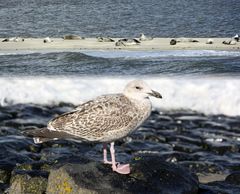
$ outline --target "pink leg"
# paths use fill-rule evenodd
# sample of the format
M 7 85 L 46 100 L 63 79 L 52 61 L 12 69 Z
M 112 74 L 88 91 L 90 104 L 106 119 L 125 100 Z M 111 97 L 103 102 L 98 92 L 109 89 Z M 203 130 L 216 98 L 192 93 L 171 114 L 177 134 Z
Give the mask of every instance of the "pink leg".
M 103 143 L 103 160 L 104 164 L 112 164 L 112 162 L 110 161 L 108 161 L 107 156 L 107 144 L 105 143 Z
M 115 171 L 121 174 L 129 174 L 130 172 L 130 168 L 129 164 L 117 164 L 115 159 L 115 155 L 114 142 L 113 142 L 109 145 L 111 145 L 110 148 L 111 155 L 112 161 L 112 167 L 113 171 Z

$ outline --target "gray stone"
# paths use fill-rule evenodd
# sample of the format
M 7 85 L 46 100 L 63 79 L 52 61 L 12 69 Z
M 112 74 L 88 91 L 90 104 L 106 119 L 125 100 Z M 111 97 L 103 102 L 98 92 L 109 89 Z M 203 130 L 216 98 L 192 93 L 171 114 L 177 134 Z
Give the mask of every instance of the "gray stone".
M 141 156 L 136 156 L 131 163 L 131 173 L 128 175 L 121 175 L 113 172 L 110 165 L 105 165 L 100 163 L 92 162 L 85 164 L 67 164 L 57 169 L 51 169 L 48 181 L 47 194 L 70 193 L 68 194 L 95 193 L 136 193 L 141 194 L 141 193 L 182 194 L 194 194 L 198 192 L 198 179 L 186 169 L 173 164 L 164 162 L 156 155 L 143 155 Z
M 10 193 L 8 194 L 41 194 L 45 192 L 46 191 L 47 183 L 47 179 L 43 177 L 39 176 L 40 177 L 33 177 L 27 174 L 15 174 L 11 179 L 11 185 L 8 192 Z

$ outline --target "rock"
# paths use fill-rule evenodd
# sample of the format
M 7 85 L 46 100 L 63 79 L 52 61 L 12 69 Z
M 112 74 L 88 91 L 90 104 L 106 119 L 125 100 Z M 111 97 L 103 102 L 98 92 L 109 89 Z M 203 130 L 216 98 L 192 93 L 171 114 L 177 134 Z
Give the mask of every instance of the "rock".
M 2 169 L 4 168 L 0 169 L 0 183 L 6 184 L 9 183 L 11 176 L 11 170 L 7 169 Z
M 217 173 L 221 172 L 222 169 L 216 164 L 208 162 L 200 161 L 181 161 L 183 162 L 179 162 L 179 164 L 187 168 L 192 172 L 199 174 L 206 173 L 204 174 L 211 173 Z
M 239 186 L 240 184 L 240 171 L 236 171 L 238 172 L 235 172 L 231 174 L 226 177 L 225 181 L 230 184 L 237 185 Z
M 224 181 L 216 181 L 203 185 L 204 184 L 200 184 L 200 188 L 198 194 L 239 194 L 240 192 L 240 186 L 233 185 L 229 184 Z
M 21 135 L 21 133 L 17 130 L 15 128 L 9 127 L 0 127 L 0 136 L 16 135 Z
M 7 113 L 4 113 L 0 112 L 0 121 L 2 121 L 7 120 L 12 118 L 12 115 Z
M 34 153 L 38 151 L 39 147 L 38 145 L 33 144 L 33 142 L 26 139 L 25 137 L 21 136 L 6 136 L 4 137 L 0 137 L 0 167 L 3 168 L 12 168 L 18 163 L 25 163 L 30 162 L 38 156 Z
M 136 140 L 132 141 L 123 145 L 126 149 L 124 149 L 130 153 L 138 152 L 143 151 L 159 151 L 157 152 L 166 151 L 172 151 L 172 149 L 170 145 L 156 142 L 144 141 L 143 141 Z
M 47 187 L 47 179 L 43 177 L 39 176 L 40 177 L 35 176 L 31 176 L 27 174 L 15 174 L 11 179 L 11 185 L 8 192 L 10 193 L 8 194 L 41 194 L 45 192 Z
M 154 193 L 169 194 L 167 193 L 176 194 L 194 194 L 198 192 L 198 179 L 186 169 L 176 165 L 162 161 L 157 155 L 139 155 L 134 158 L 131 163 L 131 173 L 128 175 L 121 175 L 112 171 L 111 166 L 97 162 L 92 162 L 84 164 L 66 164 L 59 168 L 50 171 L 47 190 L 47 194 L 69 193 L 67 194 L 76 193 L 80 194 L 93 193 Z

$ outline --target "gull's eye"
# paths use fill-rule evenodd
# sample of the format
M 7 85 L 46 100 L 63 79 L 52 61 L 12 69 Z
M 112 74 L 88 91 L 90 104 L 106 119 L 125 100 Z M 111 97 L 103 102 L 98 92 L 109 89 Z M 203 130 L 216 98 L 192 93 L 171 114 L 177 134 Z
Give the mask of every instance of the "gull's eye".
M 137 90 L 141 90 L 143 88 L 138 86 L 137 86 L 135 87 Z

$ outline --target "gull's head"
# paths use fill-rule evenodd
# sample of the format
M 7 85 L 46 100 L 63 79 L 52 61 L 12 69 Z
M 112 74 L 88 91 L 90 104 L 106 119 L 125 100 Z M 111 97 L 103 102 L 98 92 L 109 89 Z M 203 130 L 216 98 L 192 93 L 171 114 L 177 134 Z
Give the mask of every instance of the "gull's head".
M 123 93 L 124 93 L 124 95 L 130 98 L 141 99 L 147 99 L 151 96 L 158 98 L 162 98 L 161 94 L 160 93 L 153 90 L 143 81 L 141 80 L 135 80 L 130 82 L 126 85 L 126 86 Z

